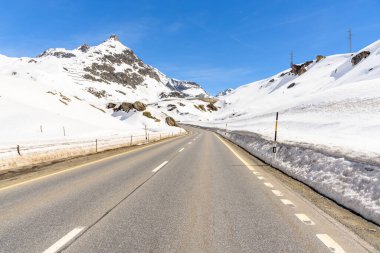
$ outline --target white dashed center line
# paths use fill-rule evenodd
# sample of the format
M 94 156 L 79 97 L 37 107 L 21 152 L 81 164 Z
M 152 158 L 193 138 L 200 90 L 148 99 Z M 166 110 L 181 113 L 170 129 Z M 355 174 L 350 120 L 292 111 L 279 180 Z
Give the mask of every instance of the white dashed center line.
M 331 252 L 338 253 L 345 253 L 345 252 L 341 246 L 336 243 L 331 237 L 326 234 L 316 234 L 317 238 L 323 242 L 329 249 Z
M 185 148 L 181 148 L 178 152 L 182 152 L 184 149 Z
M 260 173 L 255 171 L 251 172 L 256 175 L 260 175 Z
M 295 216 L 305 224 L 308 225 L 315 225 L 315 224 L 309 217 L 304 214 L 295 214 Z
M 55 253 L 59 251 L 59 250 L 69 242 L 75 238 L 84 228 L 85 227 L 78 227 L 74 229 L 67 234 L 54 244 L 43 252 L 44 253 Z
M 260 180 L 263 180 L 265 178 L 261 176 L 256 177 Z
M 270 183 L 264 183 L 264 185 L 270 188 L 271 188 L 275 187 Z
M 273 194 L 274 194 L 279 197 L 282 197 L 283 196 L 282 192 L 281 192 L 278 190 L 272 190 Z
M 163 167 L 169 162 L 167 161 L 164 162 L 153 170 L 151 171 L 154 173 L 155 173 Z
M 281 199 L 281 200 L 283 204 L 291 207 L 295 207 L 295 205 L 289 200 L 285 199 Z
M 189 144 L 193 143 L 191 142 L 187 143 Z

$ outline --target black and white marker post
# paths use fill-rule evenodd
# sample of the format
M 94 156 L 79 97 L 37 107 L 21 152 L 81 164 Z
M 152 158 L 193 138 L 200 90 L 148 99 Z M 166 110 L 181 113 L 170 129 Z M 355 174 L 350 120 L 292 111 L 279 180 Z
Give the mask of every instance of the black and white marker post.
M 274 141 L 273 146 L 273 152 L 276 160 L 277 148 L 277 137 L 278 121 L 278 112 L 276 112 L 276 116 L 275 129 Z

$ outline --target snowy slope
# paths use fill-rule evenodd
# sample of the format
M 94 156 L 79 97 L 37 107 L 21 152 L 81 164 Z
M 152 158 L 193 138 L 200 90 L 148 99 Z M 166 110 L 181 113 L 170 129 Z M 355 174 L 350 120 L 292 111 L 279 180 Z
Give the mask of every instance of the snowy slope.
M 227 122 L 229 132 L 225 136 L 258 157 L 310 186 L 344 206 L 353 210 L 380 225 L 380 146 L 378 142 L 380 137 L 380 41 L 378 41 L 354 54 L 347 54 L 319 57 L 315 60 L 295 66 L 269 78 L 245 85 L 218 97 L 219 101 L 215 105 L 222 109 L 212 114 L 207 121 L 188 121 L 193 124 L 224 129 Z M 279 112 L 278 151 L 276 158 L 272 152 L 276 111 Z
M 108 40 L 97 46 L 90 47 L 86 45 L 70 50 L 58 48 L 46 50 L 36 58 L 13 58 L 0 55 L 0 123 L 0 146 L 5 146 L 66 138 L 76 139 L 97 136 L 126 135 L 142 133 L 146 124 L 149 131 L 177 132 L 178 128 L 168 126 L 165 121 L 166 114 L 149 106 L 146 110 L 150 112 L 157 120 L 143 116 L 143 112 L 133 110 L 128 113 L 116 113 L 107 107 L 108 102 L 130 102 L 141 101 L 145 103 L 160 101 L 162 97 L 208 97 L 207 93 L 196 83 L 171 79 L 156 69 L 144 63 L 128 48 L 121 43 L 116 36 L 111 36 Z M 64 127 L 66 136 L 62 135 Z
M 338 150 L 351 156 L 363 158 L 364 155 L 379 162 L 380 147 L 376 137 L 380 136 L 380 94 L 380 41 L 379 41 L 359 51 L 369 51 L 370 55 L 355 66 L 350 62 L 355 54 L 348 54 L 328 56 L 318 62 L 314 61 L 307 67 L 307 71 L 300 75 L 291 73 L 289 69 L 266 79 L 242 86 L 223 96 L 218 97 L 220 101 L 215 105 L 223 107 L 220 111 L 212 115 L 207 125 L 221 127 L 228 123 L 228 128 L 232 130 L 244 130 L 254 132 L 272 139 L 274 132 L 274 126 L 275 112 L 279 112 L 280 117 L 279 130 L 279 140 L 287 142 L 298 142 L 322 145 L 329 149 Z

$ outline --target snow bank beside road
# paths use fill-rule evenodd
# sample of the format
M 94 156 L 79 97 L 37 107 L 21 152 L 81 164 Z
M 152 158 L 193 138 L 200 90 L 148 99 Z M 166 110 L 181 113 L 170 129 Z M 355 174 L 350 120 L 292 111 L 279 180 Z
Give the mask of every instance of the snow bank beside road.
M 171 133 L 163 132 L 155 132 L 157 133 L 148 132 L 147 135 L 124 135 L 104 136 L 100 138 L 64 139 L 35 143 L 37 142 L 21 145 L 17 151 L 17 146 L 0 147 L 0 172 L 18 168 L 25 166 L 29 166 L 59 161 L 63 159 L 67 159 L 96 153 L 107 150 L 131 146 L 141 145 L 165 139 L 170 137 L 183 135 L 187 133 L 179 128 L 179 130 Z
M 278 153 L 275 161 L 272 151 L 273 142 L 253 133 L 243 132 L 230 132 L 225 135 L 225 132 L 219 130 L 218 132 L 231 141 L 245 149 L 252 154 L 279 169 L 285 173 L 308 185 L 322 194 L 332 199 L 338 203 L 358 213 L 367 219 L 372 221 L 380 225 L 380 164 L 375 164 L 371 165 L 361 162 L 351 160 L 345 157 L 340 157 L 325 153 L 312 148 L 307 148 L 291 144 L 286 144 L 282 143 L 278 145 Z

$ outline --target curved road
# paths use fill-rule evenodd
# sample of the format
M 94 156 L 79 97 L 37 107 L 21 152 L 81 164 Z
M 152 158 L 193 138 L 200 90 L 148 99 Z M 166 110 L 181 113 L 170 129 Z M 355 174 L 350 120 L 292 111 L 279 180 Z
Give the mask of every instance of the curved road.
M 368 252 L 361 245 L 361 241 L 340 225 L 266 172 L 264 164 L 212 133 L 191 127 L 191 135 L 145 147 L 116 156 L 11 187 L 0 189 L 0 252 L 178 252 L 351 252 L 355 253 Z

